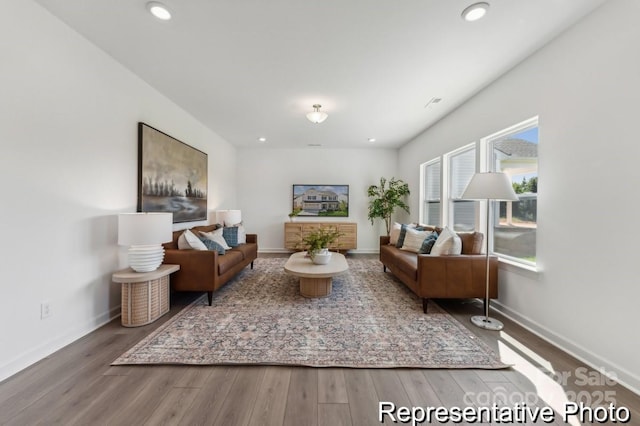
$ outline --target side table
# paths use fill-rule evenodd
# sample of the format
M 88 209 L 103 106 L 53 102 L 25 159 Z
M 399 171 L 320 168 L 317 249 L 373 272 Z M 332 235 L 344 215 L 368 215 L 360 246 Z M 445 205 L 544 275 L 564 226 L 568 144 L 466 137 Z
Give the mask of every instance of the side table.
M 117 272 L 112 275 L 112 280 L 117 283 L 122 283 L 121 308 L 121 324 L 126 327 L 135 327 L 150 324 L 169 311 L 169 275 L 179 270 L 181 265 L 162 264 L 156 271 L 142 273 L 136 272 L 129 268 Z

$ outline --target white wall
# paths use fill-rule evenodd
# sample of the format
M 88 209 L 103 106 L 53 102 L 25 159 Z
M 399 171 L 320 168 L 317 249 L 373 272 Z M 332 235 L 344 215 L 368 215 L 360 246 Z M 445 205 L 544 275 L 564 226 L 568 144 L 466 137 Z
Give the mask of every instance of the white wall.
M 537 257 L 541 272 L 533 274 L 504 266 L 500 271 L 500 309 L 547 338 L 567 349 L 592 365 L 612 370 L 629 386 L 640 390 L 640 342 L 637 338 L 637 304 L 640 297 L 636 266 L 638 238 L 636 188 L 640 178 L 640 148 L 637 125 L 640 73 L 640 28 L 635 20 L 640 12 L 640 2 L 633 0 L 613 0 L 501 78 L 402 149 L 399 154 L 399 170 L 404 172 L 401 176 L 415 189 L 419 184 L 419 164 L 450 150 L 536 115 L 540 122 L 538 228 Z M 412 197 L 412 209 L 418 210 L 418 197 Z
M 397 150 L 381 149 L 327 149 L 311 148 L 307 149 L 238 149 L 238 206 L 243 212 L 243 220 L 249 233 L 258 233 L 260 252 L 273 252 L 284 251 L 284 222 L 289 220 L 287 215 L 292 209 L 292 184 L 324 184 L 349 185 L 349 218 L 321 219 L 326 220 L 357 222 L 358 230 L 358 252 L 377 252 L 379 247 L 379 236 L 386 233 L 383 223 L 377 219 L 373 227 L 367 218 L 368 204 L 367 189 L 369 185 L 378 184 L 381 177 L 391 178 L 396 172 Z M 299 221 L 320 219 L 298 217 Z
M 0 222 L 2 270 L 0 306 L 0 380 L 98 327 L 119 312 L 120 289 L 111 282 L 111 274 L 123 266 L 122 249 L 118 248 L 116 212 L 135 211 L 137 192 L 137 121 L 143 121 L 209 154 L 209 208 L 235 204 L 235 149 L 156 91 L 32 1 L 10 0 L 3 3 L 3 12 L 0 16 L 0 56 L 2 60 L 0 79 L 0 179 L 2 183 L 2 201 Z M 44 320 L 40 319 L 40 301 L 49 301 L 54 315 Z

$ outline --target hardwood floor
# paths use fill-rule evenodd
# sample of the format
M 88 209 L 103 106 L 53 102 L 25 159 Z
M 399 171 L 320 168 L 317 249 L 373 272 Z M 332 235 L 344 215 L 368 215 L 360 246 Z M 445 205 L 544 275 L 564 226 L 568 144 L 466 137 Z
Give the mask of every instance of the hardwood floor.
M 500 353 L 503 361 L 514 366 L 505 370 L 350 369 L 269 366 L 109 366 L 115 358 L 178 312 L 197 295 L 173 294 L 171 312 L 147 327 L 121 328 L 119 318 L 8 379 L 0 384 L 0 424 L 5 425 L 144 425 L 331 425 L 378 425 L 378 406 L 381 401 L 393 402 L 398 407 L 441 407 L 489 406 L 495 402 L 502 407 L 511 407 L 524 400 L 529 407 L 551 406 L 557 411 L 564 412 L 564 403 L 577 397 L 587 403 L 608 402 L 611 398 L 616 406 L 629 408 L 631 416 L 630 424 L 640 425 L 640 397 L 619 385 L 605 382 L 602 375 L 505 318 L 495 315 L 506 324 L 502 332 L 484 331 L 470 324 L 469 315 L 481 314 L 482 304 L 478 301 L 443 301 L 439 303 L 476 335 Z M 558 413 L 553 424 L 565 424 Z M 385 424 L 393 423 L 387 417 Z

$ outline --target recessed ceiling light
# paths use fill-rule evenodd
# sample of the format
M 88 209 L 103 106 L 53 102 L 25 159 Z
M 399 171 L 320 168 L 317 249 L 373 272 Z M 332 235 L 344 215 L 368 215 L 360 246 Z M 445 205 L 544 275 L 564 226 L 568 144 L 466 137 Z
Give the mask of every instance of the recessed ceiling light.
M 489 3 L 484 2 L 480 2 L 471 5 L 463 10 L 462 15 L 463 19 L 470 22 L 478 20 L 485 16 L 489 8 Z
M 368 138 L 368 142 L 371 142 L 372 143 L 376 141 L 376 139 L 374 138 Z
M 321 147 L 322 145 L 323 144 L 315 143 L 308 143 L 310 144 L 306 144 L 310 147 Z
M 167 7 L 163 4 L 158 2 L 153 1 L 147 3 L 147 8 L 150 12 L 152 14 L 157 18 L 161 20 L 171 20 L 171 14 Z
M 264 137 L 260 137 L 256 140 L 258 140 L 258 142 L 263 143 L 267 141 L 268 140 Z

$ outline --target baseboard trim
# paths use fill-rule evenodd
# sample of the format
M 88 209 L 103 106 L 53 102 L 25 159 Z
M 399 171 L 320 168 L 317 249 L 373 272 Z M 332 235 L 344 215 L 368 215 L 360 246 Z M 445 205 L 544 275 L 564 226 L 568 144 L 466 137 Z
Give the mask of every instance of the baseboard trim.
M 86 322 L 81 327 L 76 327 L 72 330 L 62 335 L 53 338 L 30 350 L 26 351 L 0 367 L 0 383 L 6 379 L 16 374 L 24 369 L 49 356 L 55 352 L 70 344 L 101 327 L 120 316 L 121 306 L 118 305 Z
M 603 368 L 607 371 L 614 371 L 617 377 L 616 381 L 621 385 L 640 396 L 640 376 L 607 360 L 567 338 L 553 331 L 531 319 L 519 313 L 496 300 L 491 300 L 491 308 L 508 318 L 542 339 L 555 346 L 584 363 L 595 370 L 599 370 Z

